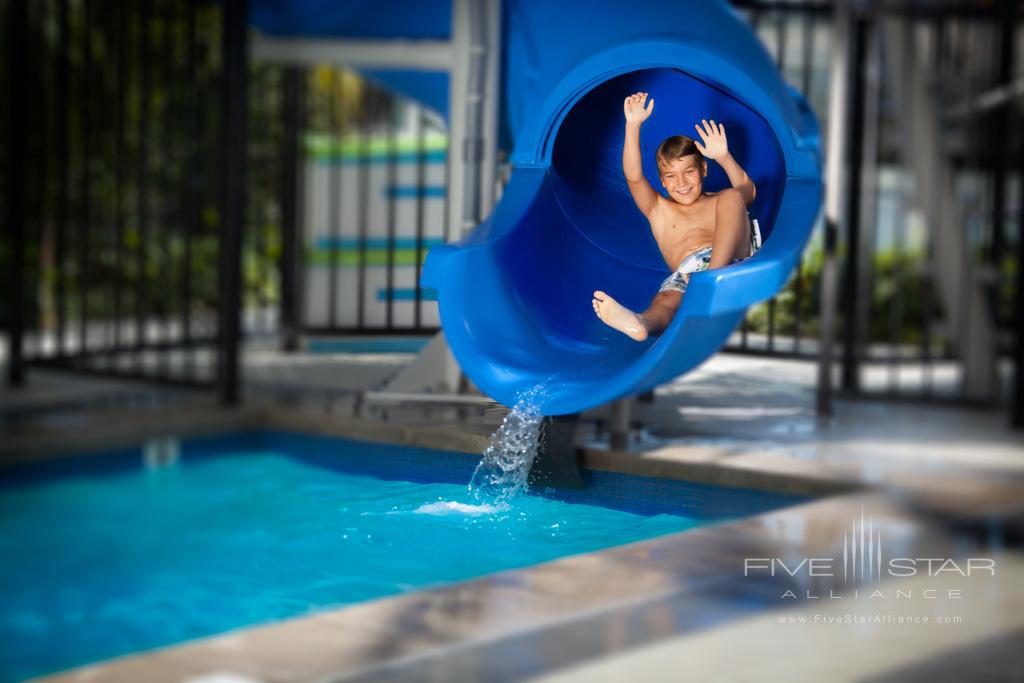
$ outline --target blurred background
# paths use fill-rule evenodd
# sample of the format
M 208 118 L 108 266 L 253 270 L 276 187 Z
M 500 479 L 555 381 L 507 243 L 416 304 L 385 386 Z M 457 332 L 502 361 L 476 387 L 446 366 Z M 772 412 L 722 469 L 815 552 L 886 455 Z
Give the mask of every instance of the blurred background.
M 8 385 L 19 386 L 37 367 L 213 391 L 230 403 L 239 397 L 239 348 L 260 343 L 299 353 L 327 340 L 388 337 L 410 351 L 439 328 L 433 293 L 418 286 L 418 266 L 430 248 L 456 236 L 465 219 L 453 215 L 450 116 L 459 103 L 453 77 L 441 68 L 379 53 L 344 34 L 357 19 L 342 10 L 308 23 L 296 39 L 296 17 L 265 1 L 234 9 L 241 34 L 230 40 L 231 3 L 166 1 L 4 0 L 0 15 L 5 46 L 0 119 L 7 155 L 0 181 L 0 211 L 7 227 L 0 249 Z M 841 172 L 830 185 L 835 216 L 823 216 L 797 270 L 779 296 L 752 309 L 726 351 L 827 363 L 828 390 L 875 399 L 968 404 L 1007 413 L 1015 425 L 1023 425 L 1021 357 L 1022 107 L 1024 76 L 1020 3 L 990 1 L 892 2 L 739 1 L 733 5 L 752 25 L 789 83 L 809 100 L 820 121 L 827 155 L 842 152 Z M 500 127 L 484 139 L 494 166 L 481 174 L 492 205 L 507 174 Z M 448 35 L 452 7 L 437 5 L 408 35 L 428 42 Z M 836 288 L 823 291 L 822 272 L 833 258 Z M 822 327 L 824 311 L 834 313 L 834 326 Z M 224 80 L 233 67 L 245 82 Z

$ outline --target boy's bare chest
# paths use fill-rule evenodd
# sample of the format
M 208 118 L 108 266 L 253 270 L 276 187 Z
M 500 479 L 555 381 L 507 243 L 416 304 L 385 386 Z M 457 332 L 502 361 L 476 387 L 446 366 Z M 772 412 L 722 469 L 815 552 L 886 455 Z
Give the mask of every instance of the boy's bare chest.
M 686 256 L 694 251 L 711 245 L 714 233 L 715 221 L 714 201 L 706 201 L 700 206 L 688 207 L 684 212 L 671 204 L 662 205 L 651 221 L 652 232 L 666 262 L 673 268 Z

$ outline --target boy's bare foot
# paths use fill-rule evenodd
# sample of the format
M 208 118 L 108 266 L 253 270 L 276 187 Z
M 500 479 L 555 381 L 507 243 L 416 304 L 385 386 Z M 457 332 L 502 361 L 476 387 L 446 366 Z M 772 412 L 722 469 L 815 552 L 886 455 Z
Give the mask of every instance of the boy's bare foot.
M 637 341 L 645 341 L 648 336 L 648 331 L 639 315 L 621 305 L 606 293 L 598 290 L 594 292 L 593 307 L 598 316 L 604 323 Z

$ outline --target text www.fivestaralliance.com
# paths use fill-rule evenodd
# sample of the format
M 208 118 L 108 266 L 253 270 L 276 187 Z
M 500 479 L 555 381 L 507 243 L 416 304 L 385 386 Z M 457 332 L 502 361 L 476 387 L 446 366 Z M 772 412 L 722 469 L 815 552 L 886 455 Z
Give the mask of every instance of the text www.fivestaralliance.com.
M 960 624 L 964 621 L 962 616 L 934 615 L 903 615 L 890 613 L 866 614 L 841 614 L 787 615 L 778 617 L 778 622 L 782 624 L 817 624 L 828 625 L 851 624 L 922 624 L 926 625 L 937 624 Z

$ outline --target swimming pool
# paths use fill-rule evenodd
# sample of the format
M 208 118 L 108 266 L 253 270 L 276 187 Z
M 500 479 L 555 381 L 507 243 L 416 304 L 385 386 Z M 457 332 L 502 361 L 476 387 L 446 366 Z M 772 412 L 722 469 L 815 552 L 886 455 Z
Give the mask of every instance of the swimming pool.
M 505 510 L 480 505 L 465 488 L 478 458 L 467 454 L 374 444 L 327 437 L 273 431 L 186 440 L 176 464 L 147 468 L 138 448 L 7 470 L 0 494 L 0 579 L 7 609 L 0 613 L 0 679 L 15 680 L 254 624 L 291 617 L 679 531 L 724 518 L 744 516 L 805 500 L 794 497 L 600 472 L 586 472 L 587 490 L 520 496 Z

